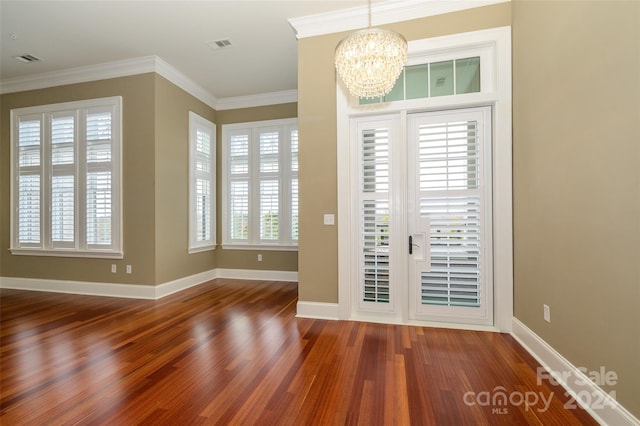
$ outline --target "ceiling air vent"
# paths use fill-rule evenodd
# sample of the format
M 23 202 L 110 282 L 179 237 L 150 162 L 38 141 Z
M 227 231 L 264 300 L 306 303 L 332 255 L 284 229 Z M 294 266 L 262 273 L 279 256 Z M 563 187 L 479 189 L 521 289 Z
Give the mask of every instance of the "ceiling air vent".
M 212 41 L 207 43 L 211 49 L 216 50 L 224 49 L 229 48 L 232 46 L 231 41 L 228 39 L 220 39 L 222 40 L 218 40 Z
M 29 63 L 41 61 L 41 59 L 32 55 L 28 54 L 23 54 L 25 55 L 15 56 L 14 58 L 19 61 L 25 63 Z

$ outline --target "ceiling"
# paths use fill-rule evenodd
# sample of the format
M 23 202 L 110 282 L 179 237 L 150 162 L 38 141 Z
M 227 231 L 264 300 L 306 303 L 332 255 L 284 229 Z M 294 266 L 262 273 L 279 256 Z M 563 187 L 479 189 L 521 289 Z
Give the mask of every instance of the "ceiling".
M 0 0 L 0 80 L 5 81 L 24 77 L 111 62 L 156 55 L 218 99 L 292 90 L 297 88 L 297 43 L 295 33 L 287 19 L 367 5 L 366 0 L 268 0 L 164 1 L 150 0 L 128 1 L 103 0 L 97 1 L 62 1 Z M 209 47 L 208 42 L 224 39 L 231 41 L 231 47 L 215 50 Z M 29 63 L 18 62 L 14 57 L 26 54 L 32 55 L 42 60 Z

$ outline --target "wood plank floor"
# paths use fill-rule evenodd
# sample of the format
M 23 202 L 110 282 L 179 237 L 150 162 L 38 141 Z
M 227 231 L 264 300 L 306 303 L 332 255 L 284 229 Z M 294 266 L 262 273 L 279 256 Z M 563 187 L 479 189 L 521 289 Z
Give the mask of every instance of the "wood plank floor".
M 218 280 L 154 301 L 147 301 L 9 290 L 1 290 L 0 424 L 5 425 L 77 424 L 127 425 L 132 424 L 165 425 L 215 424 L 260 425 L 518 425 L 585 425 L 596 424 L 583 410 L 564 408 L 568 400 L 562 388 L 553 386 L 547 381 L 537 384 L 536 363 L 509 335 L 491 333 L 294 318 L 298 287 L 292 283 Z

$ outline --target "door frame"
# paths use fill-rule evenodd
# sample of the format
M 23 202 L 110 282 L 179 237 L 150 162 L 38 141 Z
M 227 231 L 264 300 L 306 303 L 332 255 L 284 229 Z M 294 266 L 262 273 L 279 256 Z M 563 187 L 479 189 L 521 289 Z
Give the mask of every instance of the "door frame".
M 512 149 L 511 120 L 511 26 L 433 38 L 409 41 L 409 57 L 419 57 L 428 62 L 443 55 L 483 49 L 487 52 L 484 62 L 482 87 L 479 93 L 466 94 L 359 106 L 356 99 L 349 95 L 342 84 L 337 84 L 337 168 L 338 188 L 350 188 L 338 192 L 338 226 L 343 226 L 344 230 L 338 234 L 338 318 L 344 320 L 360 320 L 391 323 L 435 326 L 510 332 L 513 315 Z M 358 181 L 357 168 L 353 167 L 358 147 L 351 138 L 350 123 L 352 117 L 440 110 L 490 105 L 493 110 L 492 120 L 493 138 L 492 154 L 493 166 L 492 178 L 493 186 L 493 224 L 494 320 L 492 326 L 482 326 L 409 320 L 406 310 L 398 315 L 378 317 L 374 315 L 364 317 L 354 314 L 352 307 L 352 283 L 359 264 L 353 255 L 353 247 L 358 244 L 358 229 L 354 229 L 355 215 L 359 213 L 353 209 L 351 194 Z M 401 271 L 395 279 L 408 279 L 408 271 Z M 406 220 L 400 226 L 406 233 Z M 409 300 L 400 293 L 402 300 Z

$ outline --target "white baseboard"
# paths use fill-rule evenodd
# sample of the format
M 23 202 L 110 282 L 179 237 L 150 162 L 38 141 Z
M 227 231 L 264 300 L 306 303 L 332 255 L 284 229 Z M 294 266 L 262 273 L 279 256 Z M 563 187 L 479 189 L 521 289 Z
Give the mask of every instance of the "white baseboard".
M 0 277 L 0 288 L 86 295 L 94 295 L 99 296 L 155 300 L 191 287 L 219 278 L 279 281 L 297 282 L 297 272 L 280 271 L 245 270 L 225 269 L 213 269 L 157 285 L 142 285 L 111 283 L 103 283 L 59 280 L 28 278 Z
M 76 281 L 24 278 L 2 277 L 0 281 L 0 288 L 36 291 L 100 296 L 141 299 L 156 299 L 155 286 L 147 285 L 140 285 L 109 283 L 83 282 Z
M 515 317 L 512 322 L 512 335 L 542 366 L 548 372 L 554 374 L 554 378 L 561 384 L 580 406 L 586 410 L 595 420 L 604 425 L 629 426 L 640 426 L 640 421 L 636 418 L 621 405 L 607 394 L 604 390 L 593 382 L 577 367 L 571 363 L 546 342 Z
M 298 273 L 295 271 L 282 271 L 260 270 L 227 269 L 221 268 L 217 268 L 217 278 L 241 279 L 252 280 L 285 281 L 283 282 L 298 282 Z
M 296 317 L 318 319 L 335 320 L 339 320 L 339 309 L 337 303 L 332 303 L 312 302 L 298 301 L 297 306 L 297 312 Z
M 161 284 L 155 287 L 155 299 L 158 299 L 180 291 L 212 280 L 217 278 L 217 270 L 215 269 L 181 278 Z

